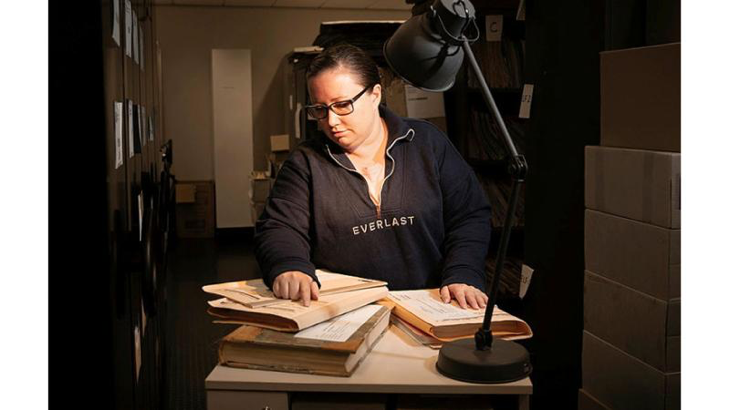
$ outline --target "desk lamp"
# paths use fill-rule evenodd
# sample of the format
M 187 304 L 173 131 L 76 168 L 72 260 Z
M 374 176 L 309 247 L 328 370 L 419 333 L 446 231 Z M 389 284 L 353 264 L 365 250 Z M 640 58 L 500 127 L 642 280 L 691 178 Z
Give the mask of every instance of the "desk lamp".
M 396 74 L 412 86 L 428 91 L 440 92 L 448 90 L 454 83 L 465 54 L 479 82 L 481 92 L 498 124 L 504 142 L 510 155 L 508 169 L 511 179 L 511 189 L 506 220 L 497 253 L 495 273 L 492 281 L 483 324 L 472 339 L 464 339 L 444 344 L 440 351 L 436 365 L 438 371 L 449 378 L 476 383 L 502 383 L 514 381 L 527 377 L 532 369 L 527 350 L 516 342 L 492 338 L 491 320 L 496 302 L 498 286 L 503 267 L 516 208 L 518 194 L 527 172 L 527 166 L 524 156 L 518 154 L 469 44 L 477 40 L 479 35 L 475 20 L 475 9 L 469 0 L 436 0 L 426 13 L 412 17 L 401 25 L 384 45 L 384 55 L 387 62 Z M 470 39 L 466 33 L 471 26 L 475 33 Z

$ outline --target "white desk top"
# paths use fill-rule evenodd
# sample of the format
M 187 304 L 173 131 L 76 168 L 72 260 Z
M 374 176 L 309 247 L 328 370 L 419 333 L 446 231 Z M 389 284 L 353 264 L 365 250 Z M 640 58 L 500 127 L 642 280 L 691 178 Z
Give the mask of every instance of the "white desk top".
M 423 394 L 508 394 L 519 395 L 532 394 L 532 384 L 529 378 L 514 382 L 488 385 L 463 382 L 451 379 L 439 374 L 435 367 L 438 351 L 419 344 L 392 324 L 389 329 L 350 377 L 337 377 L 233 368 L 219 365 L 215 367 L 205 380 L 206 390 L 306 391 Z

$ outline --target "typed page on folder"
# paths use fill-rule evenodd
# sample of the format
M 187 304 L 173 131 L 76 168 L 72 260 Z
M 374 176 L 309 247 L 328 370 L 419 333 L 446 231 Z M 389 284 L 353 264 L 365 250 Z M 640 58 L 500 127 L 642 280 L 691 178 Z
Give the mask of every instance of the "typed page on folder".
M 485 309 L 473 310 L 475 309 L 462 309 L 453 302 L 449 304 L 442 302 L 437 289 L 424 289 L 422 290 L 394 291 L 389 291 L 389 297 L 401 305 L 410 312 L 430 323 L 434 324 L 455 321 L 461 321 L 473 319 L 482 319 L 485 313 Z

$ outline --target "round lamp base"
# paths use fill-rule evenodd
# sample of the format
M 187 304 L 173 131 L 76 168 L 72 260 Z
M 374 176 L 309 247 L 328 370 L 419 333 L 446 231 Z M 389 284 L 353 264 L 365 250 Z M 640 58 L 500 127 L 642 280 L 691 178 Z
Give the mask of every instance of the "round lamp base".
M 490 384 L 495 383 L 507 383 L 525 378 L 531 373 L 532 368 L 527 350 L 517 343 L 494 338 L 491 349 L 482 351 L 477 349 L 474 338 L 458 340 L 444 344 L 440 351 L 436 365 L 437 370 L 446 377 L 466 382 Z

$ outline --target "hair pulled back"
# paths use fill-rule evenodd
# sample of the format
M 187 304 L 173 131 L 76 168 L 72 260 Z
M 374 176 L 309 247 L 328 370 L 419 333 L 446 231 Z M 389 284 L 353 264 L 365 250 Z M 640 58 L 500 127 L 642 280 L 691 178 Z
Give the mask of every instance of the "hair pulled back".
M 327 48 L 313 59 L 307 69 L 306 74 L 307 83 L 312 78 L 326 71 L 339 68 L 343 68 L 349 70 L 360 81 L 362 86 L 367 87 L 371 87 L 380 83 L 380 76 L 377 64 L 374 61 L 365 51 L 356 46 L 344 43 Z

